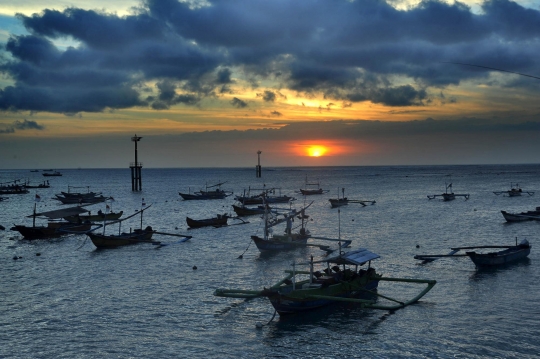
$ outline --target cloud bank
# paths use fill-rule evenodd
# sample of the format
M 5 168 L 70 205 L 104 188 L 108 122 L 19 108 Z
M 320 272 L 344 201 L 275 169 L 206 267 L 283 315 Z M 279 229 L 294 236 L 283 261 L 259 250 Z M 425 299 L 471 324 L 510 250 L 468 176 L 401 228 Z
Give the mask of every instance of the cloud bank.
M 124 16 L 72 7 L 62 11 L 47 9 L 31 16 L 17 15 L 30 35 L 12 35 L 4 46 L 0 71 L 14 82 L 0 89 L 0 111 L 43 111 L 68 114 L 140 107 L 164 110 L 176 105 L 197 106 L 202 99 L 232 92 L 237 78 L 242 77 L 254 87 L 271 82 L 274 90 L 260 89 L 258 97 L 268 104 L 281 99 L 279 89 L 287 89 L 306 96 L 320 95 L 329 100 L 348 104 L 367 101 L 388 106 L 427 106 L 446 86 L 459 84 L 466 79 L 487 79 L 488 71 L 447 63 L 454 62 L 477 64 L 528 74 L 539 74 L 540 11 L 523 7 L 509 0 L 488 0 L 481 3 L 481 13 L 473 13 L 469 7 L 459 1 L 451 4 L 435 0 L 426 0 L 407 10 L 395 9 L 391 1 L 371 0 L 354 1 L 346 0 L 216 0 L 181 2 L 174 0 L 144 0 L 133 14 Z M 539 87 L 530 80 L 519 79 L 503 86 L 523 87 L 538 93 Z M 77 41 L 78 46 L 61 49 L 54 42 L 61 39 Z M 246 100 L 236 97 L 228 106 L 240 109 L 247 107 Z

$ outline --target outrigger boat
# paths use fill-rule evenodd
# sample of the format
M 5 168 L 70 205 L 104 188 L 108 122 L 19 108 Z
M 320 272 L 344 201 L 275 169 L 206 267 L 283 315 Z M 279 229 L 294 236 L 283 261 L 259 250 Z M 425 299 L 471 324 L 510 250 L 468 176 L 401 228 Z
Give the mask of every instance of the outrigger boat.
M 328 190 L 324 190 L 320 187 L 320 183 L 318 182 L 309 183 L 306 174 L 305 185 L 306 189 L 300 189 L 298 193 L 299 193 L 305 196 L 306 195 L 315 195 L 320 194 L 327 193 L 330 191 Z M 315 186 L 318 188 L 309 188 L 309 186 Z
M 68 221 L 73 223 L 86 222 L 103 222 L 104 220 L 109 221 L 117 220 L 123 215 L 123 211 L 116 212 L 112 212 L 103 213 L 100 209 L 96 214 L 92 215 L 90 212 L 86 215 L 82 215 L 68 216 L 63 218 Z
M 534 220 L 540 220 L 540 207 L 536 207 L 536 209 L 532 211 L 528 211 L 519 213 L 510 213 L 503 210 L 501 212 L 503 216 L 507 222 L 518 222 Z
M 47 177 L 52 176 L 62 176 L 62 173 L 61 173 L 57 171 L 53 171 L 53 172 L 42 173 L 42 175 Z
M 281 194 L 276 196 L 271 194 L 275 194 L 275 190 L 280 188 L 263 188 L 261 193 L 254 195 L 250 195 L 251 190 L 258 190 L 249 188 L 247 196 L 244 189 L 244 196 L 236 196 L 235 200 L 239 202 L 243 205 L 262 205 L 264 201 L 265 204 L 276 203 L 287 203 L 295 200 L 295 198 Z
M 451 248 L 452 251 L 448 254 L 444 255 L 417 255 L 413 258 L 426 262 L 430 262 L 436 259 L 444 257 L 469 257 L 474 264 L 478 267 L 489 267 L 502 265 L 517 261 L 527 257 L 530 253 L 531 246 L 526 239 L 522 240 L 518 245 L 516 237 L 516 244 L 512 246 L 481 246 L 461 247 Z M 471 249 L 504 249 L 500 251 L 485 253 L 478 253 L 474 251 L 468 251 L 464 254 L 455 254 L 462 250 L 469 250 Z
M 54 220 L 63 218 L 67 216 L 75 216 L 89 211 L 80 207 L 74 207 L 38 213 L 36 213 L 36 204 L 34 204 L 34 211 L 32 215 L 28 216 L 33 218 L 32 226 L 18 225 L 14 225 L 11 230 L 20 232 L 23 237 L 27 239 L 36 239 L 53 238 L 68 234 L 83 234 L 91 228 L 91 223 L 80 223 L 76 224 L 68 221 L 52 221 Z M 35 221 L 38 216 L 49 220 L 47 226 L 36 226 Z
M 365 205 L 370 204 L 372 205 L 376 203 L 376 201 L 366 200 L 355 200 L 349 199 L 346 197 L 344 197 L 344 188 L 342 188 L 342 196 L 340 199 L 338 190 L 338 198 L 336 199 L 329 199 L 332 208 L 340 207 L 346 205 L 350 203 L 358 203 L 362 205 L 363 206 L 367 206 Z
M 50 185 L 48 180 L 46 181 L 42 181 L 44 182 L 38 185 L 31 185 L 29 181 L 27 181 L 24 183 L 24 187 L 28 189 L 28 188 L 33 189 L 46 188 L 50 188 Z
M 428 199 L 434 199 L 437 197 L 442 197 L 444 201 L 448 201 L 453 200 L 457 197 L 464 197 L 465 199 L 469 199 L 470 195 L 468 194 L 456 194 L 452 192 L 450 192 L 449 194 L 448 190 L 450 187 L 450 191 L 452 191 L 452 183 L 448 184 L 446 187 L 445 193 L 443 193 L 439 195 L 431 195 L 433 196 L 427 195 Z
M 200 228 L 210 226 L 218 227 L 223 226 L 227 226 L 227 222 L 230 217 L 226 214 L 220 215 L 222 214 L 219 214 L 215 217 L 206 219 L 196 220 L 189 217 L 186 217 L 186 221 L 188 226 L 191 228 Z
M 261 205 L 262 206 L 252 207 L 247 207 L 243 205 L 238 206 L 233 204 L 232 206 L 234 211 L 237 215 L 238 216 L 247 216 L 264 214 L 265 210 L 265 206 Z M 269 206 L 269 210 L 273 210 L 270 208 Z
M 219 199 L 223 199 L 233 194 L 233 191 L 225 191 L 221 189 L 221 185 L 225 184 L 227 182 L 223 182 L 210 186 L 206 185 L 206 190 L 201 190 L 193 193 L 189 192 L 190 193 L 185 193 L 179 192 L 179 195 L 185 200 L 204 200 Z M 213 190 L 209 190 L 209 189 L 217 187 L 217 189 Z
M 528 194 L 530 196 L 534 195 L 535 191 L 526 191 L 522 190 L 516 182 L 515 187 L 512 183 L 511 185 L 511 189 L 506 191 L 494 191 L 493 193 L 497 195 L 505 195 L 505 194 L 509 197 L 513 197 L 520 196 L 524 193 Z
M 287 276 L 269 288 L 264 288 L 260 290 L 216 289 L 213 295 L 222 297 L 251 299 L 261 297 L 266 297 L 281 316 L 311 310 L 339 302 L 349 302 L 358 304 L 364 308 L 387 310 L 396 310 L 415 303 L 431 290 L 436 283 L 435 280 L 384 277 L 371 267 L 371 260 L 378 258 L 380 256 L 363 248 L 345 253 L 341 252 L 336 256 L 322 260 L 314 261 L 312 256 L 309 263 L 293 264 L 292 270 L 286 270 Z M 420 293 L 411 299 L 403 301 L 377 293 L 377 288 L 380 281 L 425 284 L 426 286 Z M 300 271 L 296 270 L 296 265 L 309 265 L 309 271 Z M 326 264 L 326 268 L 315 271 L 314 264 Z M 378 303 L 377 297 L 393 303 L 386 304 Z M 357 268 L 368 263 L 368 269 L 359 269 Z
M 155 245 L 161 245 L 161 241 L 156 241 L 152 239 L 154 234 L 168 235 L 170 236 L 183 237 L 182 242 L 189 240 L 193 236 L 160 232 L 156 231 L 150 226 L 148 226 L 143 229 L 143 212 L 152 205 L 146 207 L 125 218 L 108 223 L 107 224 L 106 220 L 95 228 L 86 232 L 87 236 L 91 239 L 92 243 L 99 249 L 115 248 L 128 245 L 143 243 L 149 243 Z M 121 232 L 121 222 L 140 214 L 140 228 L 132 231 L 130 227 L 130 232 Z M 105 230 L 106 226 L 110 225 L 118 223 L 119 225 L 118 235 L 106 235 Z M 100 234 L 94 231 L 102 227 L 104 231 Z

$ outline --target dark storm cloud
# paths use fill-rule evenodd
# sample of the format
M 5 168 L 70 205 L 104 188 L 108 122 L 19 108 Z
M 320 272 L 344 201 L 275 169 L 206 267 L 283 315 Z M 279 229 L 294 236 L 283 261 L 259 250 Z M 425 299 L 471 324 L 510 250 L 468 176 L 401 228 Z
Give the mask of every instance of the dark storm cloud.
M 45 127 L 42 125 L 40 125 L 35 121 L 24 119 L 23 121 L 17 120 L 15 121 L 10 125 L 5 128 L 0 128 L 0 134 L 8 134 L 15 133 L 17 129 L 18 130 L 27 130 L 31 129 L 38 130 L 43 130 Z
M 240 108 L 244 108 L 248 106 L 248 104 L 244 101 L 236 97 L 234 97 L 230 102 L 233 107 Z
M 428 104 L 448 85 L 459 85 L 462 80 L 487 77 L 489 72 L 448 63 L 458 62 L 484 65 L 516 72 L 540 75 L 540 11 L 525 8 L 509 0 L 491 0 L 481 3 L 482 13 L 475 15 L 468 6 L 458 2 L 451 4 L 436 0 L 426 0 L 407 10 L 399 10 L 382 0 L 351 1 L 347 0 L 210 0 L 198 3 L 173 0 L 144 0 L 136 13 L 125 16 L 75 8 L 60 11 L 47 9 L 31 16 L 18 15 L 30 35 L 12 36 L 3 49 L 9 56 L 3 56 L 0 70 L 15 83 L 0 90 L 0 109 L 43 111 L 71 113 L 140 106 L 164 109 L 176 104 L 198 105 L 203 98 L 232 92 L 233 72 L 236 68 L 251 83 L 275 83 L 276 88 L 289 89 L 308 96 L 321 93 L 329 100 L 346 103 L 368 101 L 389 106 L 420 106 Z M 140 100 L 146 81 L 158 82 L 157 95 Z M 80 46 L 61 49 L 52 42 L 66 38 L 75 40 Z M 539 91 L 539 86 L 517 79 L 509 85 Z M 267 102 L 277 101 L 278 91 L 265 90 L 260 97 Z M 396 82 L 396 76 L 407 78 L 409 83 Z

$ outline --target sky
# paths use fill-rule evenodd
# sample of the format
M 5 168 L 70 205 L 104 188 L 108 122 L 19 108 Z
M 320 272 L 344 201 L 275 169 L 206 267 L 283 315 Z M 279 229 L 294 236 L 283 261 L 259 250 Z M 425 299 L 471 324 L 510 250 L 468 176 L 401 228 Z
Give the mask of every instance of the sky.
M 490 164 L 539 163 L 540 154 L 540 0 L 441 1 L 371 0 L 149 0 L 93 1 L 71 0 L 0 0 L 0 169 L 126 167 L 134 160 L 132 135 L 142 136 L 137 148 L 143 167 L 248 167 L 257 165 L 257 151 L 262 151 L 260 163 L 264 166 L 321 166 Z

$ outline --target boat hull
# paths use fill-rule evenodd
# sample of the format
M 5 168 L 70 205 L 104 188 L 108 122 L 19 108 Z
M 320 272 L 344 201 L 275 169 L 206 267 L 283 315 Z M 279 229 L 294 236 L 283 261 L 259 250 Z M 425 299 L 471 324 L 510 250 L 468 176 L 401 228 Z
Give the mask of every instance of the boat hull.
M 340 207 L 343 206 L 348 205 L 349 202 L 347 198 L 343 198 L 339 199 L 329 199 L 329 203 L 330 202 L 332 208 Z
M 206 219 L 200 220 L 196 220 L 189 217 L 186 217 L 186 221 L 188 226 L 191 228 L 200 228 L 210 226 L 225 226 L 227 225 L 227 221 L 229 217 L 225 215 L 223 216 L 220 215 L 215 218 Z
M 312 190 L 304 189 L 300 189 L 300 193 L 303 195 L 314 195 L 323 194 L 325 191 L 321 188 Z
M 485 254 L 481 254 L 474 252 L 468 252 L 466 253 L 476 266 L 482 267 L 486 267 L 499 266 L 514 262 L 522 259 L 527 257 L 530 253 L 531 246 L 516 246 L 503 251 Z
M 305 246 L 309 237 L 310 236 L 297 234 L 293 234 L 288 236 L 285 235 L 281 236 L 275 236 L 268 239 L 264 239 L 260 237 L 256 236 L 251 236 L 251 238 L 257 247 L 261 251 L 275 251 L 295 249 L 299 247 Z
M 64 217 L 64 219 L 73 223 L 77 223 L 79 220 L 79 217 L 82 222 L 88 221 L 91 222 L 103 222 L 104 220 L 108 221 L 115 220 L 119 219 L 123 214 L 123 210 L 119 212 L 115 213 L 98 214 L 94 215 L 88 215 L 72 216 Z
M 51 222 L 46 226 L 33 226 L 16 225 L 10 229 L 20 232 L 25 239 L 41 239 L 54 238 L 69 234 L 73 234 L 73 232 L 81 232 L 81 234 L 91 229 L 91 224 L 74 225 L 70 222 Z
M 150 229 L 140 230 L 138 229 L 130 233 L 123 233 L 119 235 L 106 235 L 94 233 L 87 233 L 94 245 L 98 248 L 117 248 L 117 247 L 141 243 L 156 243 L 152 238 L 154 231 Z
M 264 207 L 251 208 L 240 206 L 232 205 L 234 212 L 239 216 L 246 216 L 264 214 Z
M 540 220 L 540 212 L 538 211 L 533 211 L 518 213 L 509 213 L 505 211 L 500 211 L 507 222 L 518 222 L 534 220 Z
M 220 193 L 212 192 L 198 193 L 188 194 L 179 192 L 179 195 L 185 200 L 206 200 L 219 199 L 223 199 L 230 195 L 224 192 L 218 192 Z
M 375 291 L 378 286 L 379 280 L 365 274 L 364 277 L 359 277 L 353 280 L 343 281 L 325 287 L 323 283 L 298 283 L 294 291 L 292 285 L 282 288 L 277 292 L 268 296 L 268 298 L 275 309 L 280 315 L 286 315 L 313 310 L 325 306 L 337 303 L 339 301 L 326 298 L 317 298 L 309 297 L 314 295 L 319 296 L 342 298 L 358 298 L 366 295 L 366 291 Z

